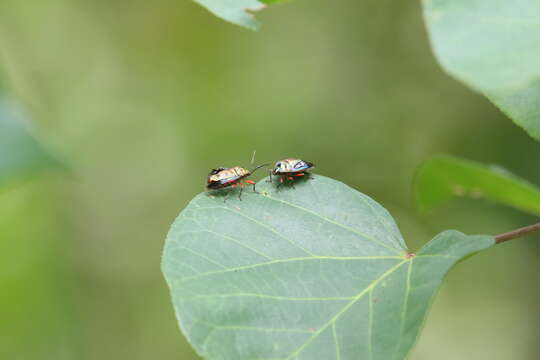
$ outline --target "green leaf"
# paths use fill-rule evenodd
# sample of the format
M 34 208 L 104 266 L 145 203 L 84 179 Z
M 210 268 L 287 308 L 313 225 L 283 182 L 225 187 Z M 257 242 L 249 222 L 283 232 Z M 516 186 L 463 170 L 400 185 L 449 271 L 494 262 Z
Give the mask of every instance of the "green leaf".
M 48 167 L 54 166 L 58 166 L 59 164 L 42 145 L 33 138 L 26 130 L 20 116 L 11 105 L 10 107 L 5 103 L 0 102 L 0 189 L 4 186 L 16 180 L 30 176 Z
M 277 191 L 272 184 L 262 181 L 257 185 L 258 194 L 245 191 L 242 202 L 232 195 L 225 203 L 223 197 L 201 194 L 195 197 L 175 221 L 167 238 L 162 265 L 168 283 L 181 329 L 198 353 L 206 359 L 235 360 L 273 359 L 308 360 L 395 360 L 404 359 L 416 340 L 427 309 L 433 296 L 450 267 L 462 258 L 494 245 L 494 239 L 489 236 L 467 236 L 456 231 L 447 231 L 436 237 L 415 255 L 409 253 L 399 230 L 388 212 L 375 201 L 340 182 L 320 176 L 313 176 L 312 180 L 298 181 L 294 188 L 283 187 Z
M 434 51 L 443 68 L 450 74 L 486 96 L 533 137 L 540 141 L 540 1 L 520 0 L 423 0 L 424 15 Z
M 258 30 L 259 24 L 251 13 L 252 12 L 260 10 L 264 8 L 269 4 L 276 3 L 284 0 L 206 0 L 194 0 L 218 17 L 230 22 L 247 28 L 253 30 Z
M 533 214 L 540 215 L 540 188 L 533 185 L 502 168 L 494 166 L 490 167 L 479 163 L 449 156 L 437 156 L 423 163 L 417 173 L 414 186 L 415 198 L 417 205 L 422 211 L 426 211 L 449 200 L 455 196 L 468 196 L 474 198 L 486 198 Z

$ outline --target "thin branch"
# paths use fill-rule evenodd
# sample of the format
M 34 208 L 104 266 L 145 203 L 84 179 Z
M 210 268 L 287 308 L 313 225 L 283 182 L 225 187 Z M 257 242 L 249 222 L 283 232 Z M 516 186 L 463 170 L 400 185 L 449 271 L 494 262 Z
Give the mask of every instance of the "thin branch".
M 495 240 L 497 244 L 516 238 L 527 235 L 534 232 L 540 231 L 540 223 L 535 224 L 531 225 L 521 228 L 505 233 L 500 234 L 495 236 Z

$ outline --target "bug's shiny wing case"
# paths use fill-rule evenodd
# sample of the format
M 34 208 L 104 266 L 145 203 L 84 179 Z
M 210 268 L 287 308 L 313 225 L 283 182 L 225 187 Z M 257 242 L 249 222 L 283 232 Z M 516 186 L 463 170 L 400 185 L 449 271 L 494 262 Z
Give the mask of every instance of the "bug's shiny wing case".
M 298 173 L 306 171 L 313 168 L 315 164 L 299 159 L 289 158 L 277 162 L 274 167 L 273 172 L 276 175 L 283 174 L 287 174 Z
M 213 169 L 209 174 L 207 178 L 207 183 L 206 187 L 209 189 L 218 189 L 226 187 L 231 185 L 235 183 L 242 178 L 251 174 L 247 170 L 240 167 L 235 167 L 231 168 L 221 168 Z

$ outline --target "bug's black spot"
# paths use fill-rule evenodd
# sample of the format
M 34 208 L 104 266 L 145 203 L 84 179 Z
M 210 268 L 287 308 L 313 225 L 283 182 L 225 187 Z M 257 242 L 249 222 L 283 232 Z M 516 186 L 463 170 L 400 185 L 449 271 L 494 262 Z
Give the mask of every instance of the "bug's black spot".
M 208 183 L 206 187 L 208 189 L 219 189 L 223 187 L 223 183 L 220 181 L 215 181 Z
M 209 174 L 210 175 L 214 175 L 226 169 L 227 168 L 221 167 L 213 169 L 212 169 Z

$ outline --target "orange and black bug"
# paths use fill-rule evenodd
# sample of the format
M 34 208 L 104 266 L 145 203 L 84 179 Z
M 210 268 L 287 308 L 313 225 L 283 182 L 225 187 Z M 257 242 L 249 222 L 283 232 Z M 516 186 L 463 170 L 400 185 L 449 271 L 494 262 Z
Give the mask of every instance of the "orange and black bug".
M 244 168 L 237 166 L 229 168 L 221 168 L 212 169 L 210 173 L 208 174 L 206 188 L 208 190 L 216 190 L 229 187 L 233 188 L 240 187 L 239 198 L 241 201 L 241 195 L 245 184 L 253 185 L 253 191 L 257 192 L 255 188 L 255 182 L 249 180 L 245 180 L 246 177 L 250 176 L 253 172 L 262 167 L 269 164 L 263 164 L 250 171 Z
M 305 176 L 310 174 L 307 171 L 314 168 L 314 164 L 310 162 L 299 159 L 292 158 L 288 158 L 283 160 L 277 161 L 270 173 L 270 182 L 272 175 L 278 176 L 279 180 L 278 187 L 286 181 L 284 180 L 292 180 L 296 177 Z

